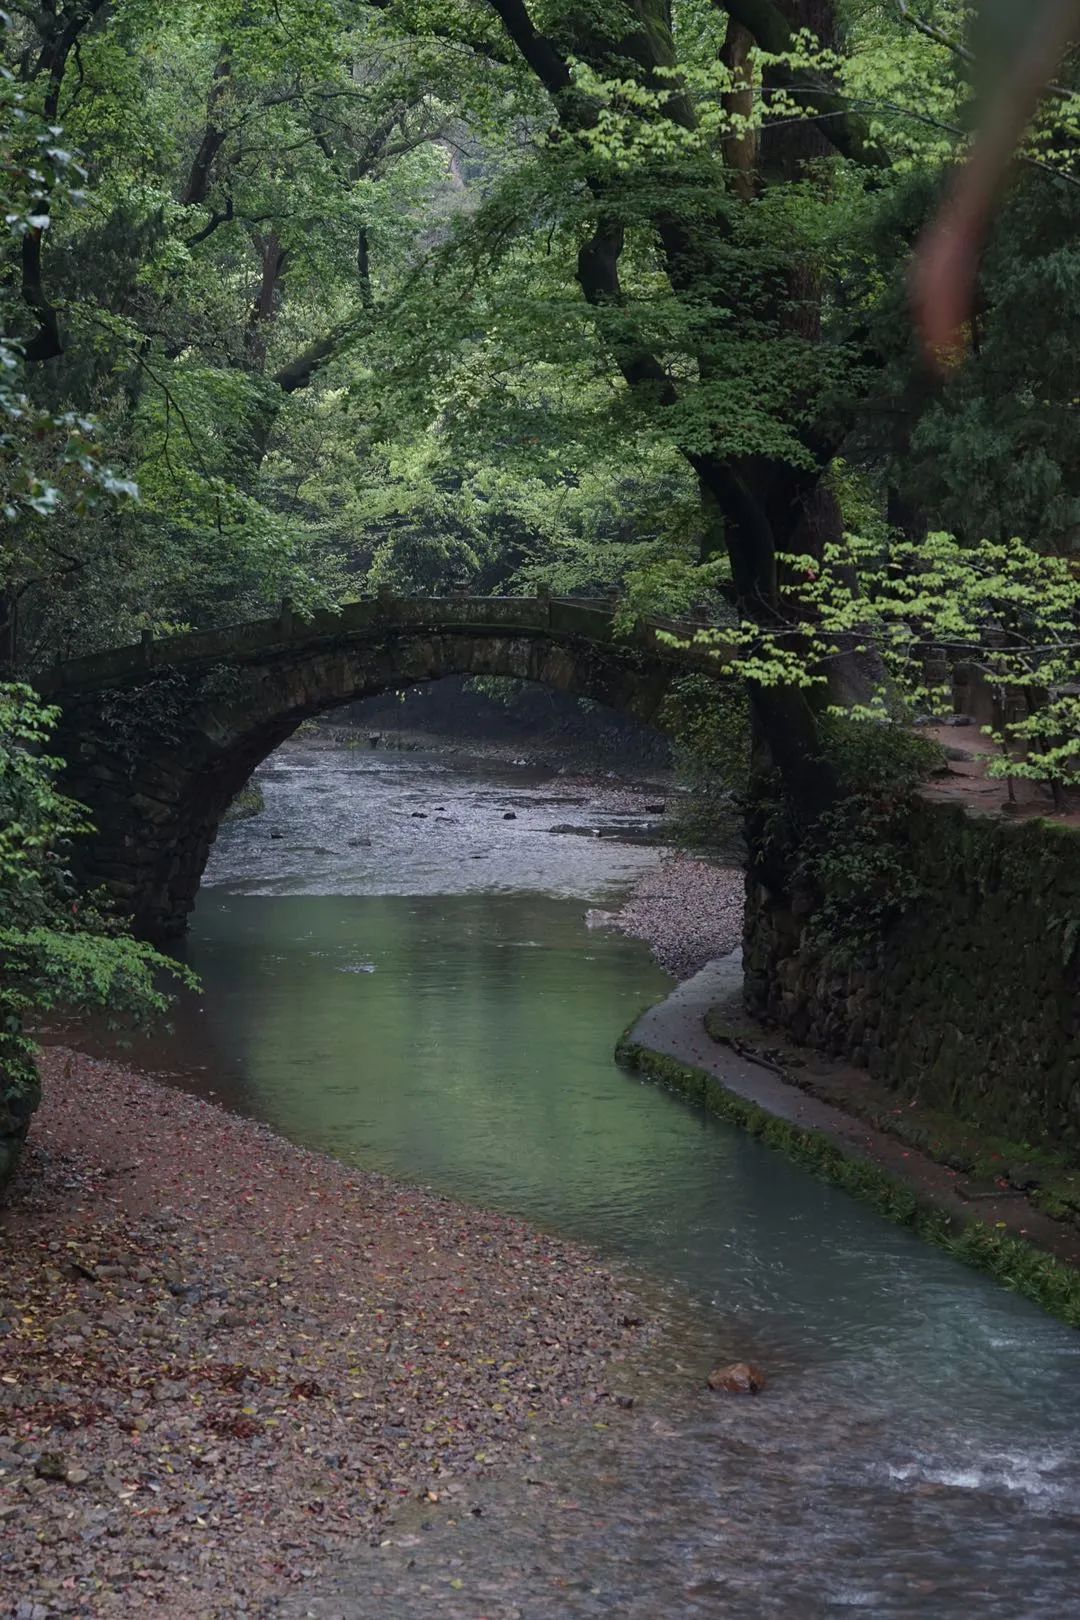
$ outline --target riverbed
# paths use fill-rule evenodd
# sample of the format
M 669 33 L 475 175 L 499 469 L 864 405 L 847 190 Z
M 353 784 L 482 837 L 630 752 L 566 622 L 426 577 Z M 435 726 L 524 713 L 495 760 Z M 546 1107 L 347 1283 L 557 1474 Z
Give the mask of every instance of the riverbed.
M 1080 1572 L 1080 1339 L 1031 1305 L 910 1236 L 737 1131 L 618 1069 L 611 1052 L 630 1019 L 671 987 L 642 942 L 587 927 L 586 913 L 617 906 L 631 885 L 663 885 L 662 849 L 645 795 L 463 761 L 299 748 L 279 752 L 262 776 L 267 813 L 223 829 L 184 949 L 207 988 L 179 1006 L 173 1033 L 127 1055 L 169 1082 L 353 1167 L 526 1220 L 560 1238 L 586 1239 L 644 1306 L 654 1348 L 616 1378 L 619 1410 L 537 1431 L 526 1450 L 446 1499 L 403 1500 L 380 1536 L 304 1576 L 300 1562 L 259 1613 L 285 1620 L 521 1620 L 842 1615 L 1055 1620 L 1073 1611 Z M 215 1176 L 238 1175 L 239 1214 L 185 1165 L 185 1096 L 164 1150 L 176 1197 L 219 1206 L 222 1289 L 231 1230 L 260 1210 L 245 1158 L 252 1151 L 260 1185 L 319 1213 L 309 1240 L 317 1268 L 336 1252 L 319 1193 L 295 1199 L 303 1162 L 268 1171 L 261 1148 L 216 1126 Z M 768 1387 L 756 1400 L 711 1394 L 703 1380 L 717 1361 L 761 1363 Z M 133 1483 L 133 1503 L 169 1480 L 164 1459 Z M 233 1396 L 243 1421 L 262 1422 L 261 1395 Z M 468 1264 L 483 1267 L 484 1221 L 468 1235 Z M 139 1290 L 122 1264 L 120 1281 L 70 1285 L 85 1290 Z M 211 1293 L 197 1310 L 222 1321 L 234 1308 Z M 548 1348 L 574 1362 L 569 1319 Z M 169 1333 L 204 1332 L 183 1303 Z M 258 1264 L 243 1297 L 278 1285 Z M 96 1193 L 110 1208 L 121 1187 L 105 1174 Z M 172 1325 L 176 1301 L 162 1280 L 158 1308 Z M 379 1284 L 400 1312 L 404 1279 Z M 399 1221 L 425 1206 L 402 1191 Z M 191 1140 L 206 1141 L 206 1120 L 191 1115 Z M 314 1314 L 302 1353 L 320 1351 Z M 363 1470 L 368 1439 L 348 1439 Z M 328 1298 L 348 1298 L 345 1271 Z M 492 1305 L 506 1292 L 491 1269 Z M 94 1115 L 102 1145 L 116 1133 Z M 408 1277 L 421 1310 L 424 1278 Z
M 346 1571 L 324 1604 L 308 1594 L 296 1613 L 367 1615 L 373 1579 L 382 1616 L 801 1615 L 1061 1616 L 1072 1608 L 1080 1572 L 1080 1340 L 1034 1307 L 948 1259 L 740 1134 L 620 1072 L 609 1054 L 630 1017 L 668 983 L 640 944 L 586 929 L 585 910 L 610 903 L 660 857 L 654 845 L 550 831 L 590 810 L 558 803 L 560 784 L 528 773 L 478 776 L 446 760 L 279 755 L 265 777 L 266 815 L 225 829 L 196 912 L 187 955 L 208 986 L 198 1010 L 188 1009 L 173 1051 L 182 1080 L 314 1147 L 589 1240 L 665 1301 L 667 1346 L 636 1392 L 637 1423 L 554 1445 L 546 1484 L 504 1483 L 467 1527 L 434 1513 Z M 717 1399 L 702 1388 L 709 1365 L 739 1355 L 765 1364 L 770 1388 L 754 1403 Z

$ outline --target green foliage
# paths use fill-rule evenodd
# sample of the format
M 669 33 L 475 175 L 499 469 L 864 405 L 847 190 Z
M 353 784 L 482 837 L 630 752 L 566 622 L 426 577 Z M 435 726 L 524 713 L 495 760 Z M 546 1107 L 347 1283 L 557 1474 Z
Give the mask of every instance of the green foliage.
M 252 819 L 262 814 L 266 807 L 264 794 L 256 782 L 249 782 L 233 799 L 222 820 L 229 822 Z
M 465 684 L 465 689 L 507 708 L 511 708 L 527 684 L 516 677 L 480 676 L 469 679 Z
M 745 618 L 737 625 L 699 633 L 700 645 L 714 648 L 721 666 L 764 687 L 799 686 L 823 697 L 829 686 L 831 666 L 843 658 L 874 659 L 877 687 L 859 704 L 832 711 L 869 722 L 868 738 L 878 723 L 897 717 L 952 712 L 953 668 L 965 664 L 979 673 L 996 699 L 997 718 L 988 731 L 1000 751 L 988 761 L 989 775 L 1067 786 L 1080 785 L 1080 574 L 1069 560 L 1039 552 L 1019 539 L 965 543 L 946 533 L 932 533 L 912 542 L 880 520 L 869 523 L 867 533 L 825 545 L 823 555 L 781 554 L 788 583 L 781 612 L 766 626 Z
M 944 765 L 944 756 L 938 743 L 898 725 L 857 719 L 848 714 L 833 714 L 822 724 L 823 742 L 836 769 L 841 788 L 847 793 L 893 800 L 903 799 Z
M 677 797 L 672 825 L 673 838 L 682 846 L 723 852 L 726 857 L 740 844 L 742 815 L 750 779 L 751 720 L 746 687 L 736 679 L 722 685 L 702 675 L 689 675 L 671 684 L 658 721 L 671 738 L 673 761 L 682 791 Z
M 832 716 L 823 727 L 823 740 L 838 777 L 841 792 L 835 805 L 823 814 L 801 847 L 795 867 L 796 883 L 807 887 L 817 898 L 809 924 L 810 933 L 836 961 L 851 960 L 875 948 L 887 931 L 923 891 L 913 863 L 907 828 L 907 815 L 913 790 L 944 762 L 940 748 L 928 740 L 889 723 Z
M 1018 539 L 963 544 L 950 535 L 935 532 L 915 544 L 895 535 L 884 549 L 879 538 L 848 537 L 841 546 L 829 548 L 822 565 L 807 557 L 788 559 L 801 584 L 793 599 L 807 643 L 823 665 L 842 641 L 875 648 L 893 692 L 913 710 L 948 713 L 952 702 L 951 671 L 961 661 L 978 670 L 996 697 L 998 718 L 989 731 L 1001 751 L 989 764 L 990 775 L 1070 785 L 1080 782 L 1080 706 L 1075 695 L 1080 673 L 1080 578 L 1070 561 L 1038 552 Z M 866 713 L 885 713 L 889 687 L 884 683 Z
M 113 1020 L 139 1024 L 164 1011 L 170 1002 L 161 980 L 194 983 L 186 969 L 130 937 L 100 901 L 79 893 L 68 864 L 72 842 L 89 830 L 85 811 L 59 791 L 55 781 L 61 762 L 44 752 L 57 719 L 56 711 L 41 707 L 30 688 L 4 683 L 0 687 L 0 943 L 0 1067 L 10 1075 L 28 1069 L 35 1047 L 24 1031 L 24 1021 L 61 1008 L 70 1015 L 103 1008 Z
M 55 410 L 32 399 L 20 328 L 21 322 L 11 277 L 0 277 L 0 513 L 0 663 L 7 657 L 3 642 L 11 638 L 15 604 L 10 587 L 29 573 L 49 568 L 56 523 L 60 515 L 85 523 L 96 511 L 114 511 L 117 501 L 134 499 L 136 486 L 109 467 L 93 420 L 77 410 Z M 84 202 L 86 173 L 77 155 L 65 147 L 59 128 L 46 124 L 8 70 L 0 66 L 0 190 L 5 258 L 21 252 L 25 243 L 42 235 L 51 223 L 51 209 L 77 209 Z M 0 35 L 11 26 L 0 14 Z
M 884 658 L 891 684 L 873 713 L 921 701 L 916 666 L 924 643 L 969 642 L 1002 691 L 1023 687 L 1031 711 L 997 728 L 1012 772 L 1071 782 L 1075 726 L 1064 600 L 1054 580 L 1051 615 L 1017 600 L 1019 569 L 980 547 L 1071 545 L 1080 509 L 1075 321 L 1078 304 L 1076 106 L 1066 84 L 1026 144 L 1020 179 L 990 246 L 973 363 L 931 386 L 921 376 L 907 312 L 906 262 L 971 121 L 965 8 L 950 1 L 757 7 L 749 54 L 732 59 L 724 8 L 694 0 L 663 7 L 532 4 L 528 12 L 558 70 L 522 55 L 512 7 L 402 0 L 380 7 L 305 0 L 238 6 L 234 0 L 119 1 L 78 12 L 75 46 L 62 46 L 53 8 L 20 7 L 5 41 L 13 88 L 5 126 L 13 240 L 43 222 L 43 291 L 59 317 L 63 352 L 25 378 L 24 433 L 44 445 L 0 560 L 3 591 L 18 607 L 18 667 L 177 627 L 215 624 L 269 611 L 287 594 L 301 612 L 378 590 L 619 594 L 621 620 L 699 610 L 735 644 L 734 669 L 751 684 L 799 690 L 805 716 L 822 705 L 829 672 L 866 640 Z M 14 266 L 3 284 L 5 325 L 29 339 L 35 323 Z M 860 541 L 842 546 L 834 494 Z M 898 507 L 916 515 L 899 535 L 883 514 Z M 988 655 L 1002 629 L 1016 658 Z M 90 498 L 97 480 L 122 503 Z
M 703 675 L 690 675 L 673 682 L 660 714 L 663 726 L 670 733 L 687 768 L 724 781 L 728 787 L 738 792 L 744 791 L 748 783 L 750 759 L 750 718 L 746 691 L 740 683 L 733 681 L 723 686 Z
M 726 622 L 731 616 L 721 591 L 730 582 L 730 566 L 725 556 L 703 563 L 683 557 L 660 554 L 654 559 L 640 563 L 626 573 L 622 596 L 616 616 L 616 627 L 627 632 L 639 618 L 654 617 L 683 620 L 704 616 L 710 622 Z

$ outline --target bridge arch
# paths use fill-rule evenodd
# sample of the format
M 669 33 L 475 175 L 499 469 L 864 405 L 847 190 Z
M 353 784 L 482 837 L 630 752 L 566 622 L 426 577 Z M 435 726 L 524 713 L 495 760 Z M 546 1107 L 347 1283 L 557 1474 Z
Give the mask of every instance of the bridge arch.
M 639 625 L 630 637 L 616 635 L 609 607 L 537 598 L 363 602 L 307 621 L 294 620 L 286 608 L 279 618 L 127 648 L 60 666 L 40 685 L 63 712 L 56 749 L 67 761 L 64 789 L 90 808 L 96 829 L 79 853 L 81 876 L 112 891 L 143 937 L 162 941 L 182 934 L 225 810 L 258 765 L 306 719 L 364 698 L 452 675 L 513 676 L 604 703 L 644 722 L 661 725 L 664 700 L 673 683 L 692 669 L 716 675 L 716 660 L 698 648 L 672 646 L 665 635 L 677 627 L 654 622 Z

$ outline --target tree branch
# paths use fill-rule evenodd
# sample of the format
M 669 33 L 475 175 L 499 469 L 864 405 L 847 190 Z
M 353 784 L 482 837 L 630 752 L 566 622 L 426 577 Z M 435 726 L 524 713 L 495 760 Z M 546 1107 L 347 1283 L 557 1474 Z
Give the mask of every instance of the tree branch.
M 35 78 L 44 73 L 48 80 L 43 106 L 46 123 L 57 124 L 65 70 L 72 52 L 77 50 L 83 33 L 105 14 L 111 0 L 75 0 L 72 12 L 66 18 L 50 6 L 51 16 L 43 13 L 38 22 L 42 30 L 42 42 L 35 66 L 29 76 Z M 37 364 L 57 357 L 64 352 L 58 312 L 47 295 L 44 282 L 43 253 L 46 230 L 42 227 L 32 230 L 23 238 L 21 246 L 21 297 L 37 323 L 37 332 L 22 346 L 26 362 Z M 48 212 L 48 198 L 41 197 L 38 213 Z
M 567 61 L 551 40 L 537 32 L 524 0 L 487 0 L 500 19 L 509 37 L 525 62 L 556 101 L 572 87 L 572 75 Z
M 866 167 L 877 169 L 888 168 L 892 162 L 888 154 L 871 136 L 865 123 L 851 112 L 849 105 L 838 91 L 806 70 L 798 70 L 775 64 L 770 67 L 770 77 L 778 87 L 797 93 L 812 111 L 809 116 L 832 147 L 841 155 Z M 772 0 L 712 0 L 714 7 L 724 12 L 748 31 L 762 49 L 772 55 L 784 55 L 792 50 L 795 36 L 791 24 Z
M 898 12 L 902 21 L 923 35 L 941 46 L 965 65 L 973 67 L 977 65 L 975 54 L 960 41 L 954 39 L 943 30 L 912 13 L 908 0 L 895 0 Z M 1055 82 L 1050 82 L 1044 88 L 1045 93 L 1063 101 L 1072 102 L 1077 100 L 1077 92 Z
M 207 100 L 207 120 L 203 136 L 192 163 L 181 201 L 186 207 L 204 203 L 208 197 L 214 164 L 229 132 L 217 117 L 227 92 L 232 72 L 231 58 L 227 48 L 223 48 L 216 65 Z

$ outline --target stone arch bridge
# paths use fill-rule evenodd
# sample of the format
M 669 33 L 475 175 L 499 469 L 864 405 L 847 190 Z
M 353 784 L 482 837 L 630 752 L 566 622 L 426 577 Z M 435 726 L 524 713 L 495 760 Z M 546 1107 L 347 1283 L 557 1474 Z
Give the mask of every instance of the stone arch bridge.
M 38 682 L 42 695 L 62 709 L 55 751 L 67 761 L 64 789 L 89 807 L 96 829 L 78 854 L 82 877 L 113 892 L 142 936 L 161 941 L 182 934 L 224 812 L 253 771 L 304 719 L 372 695 L 455 674 L 518 677 L 593 699 L 656 725 L 672 682 L 692 671 L 717 676 L 717 661 L 702 646 L 671 645 L 670 634 L 692 635 L 699 625 L 643 620 L 626 636 L 615 631 L 610 604 L 547 598 L 382 599 L 300 620 L 284 605 L 278 618 L 156 640 L 58 665 Z

